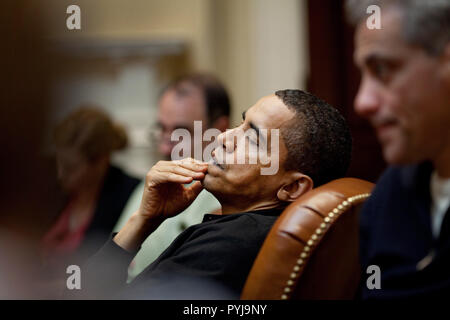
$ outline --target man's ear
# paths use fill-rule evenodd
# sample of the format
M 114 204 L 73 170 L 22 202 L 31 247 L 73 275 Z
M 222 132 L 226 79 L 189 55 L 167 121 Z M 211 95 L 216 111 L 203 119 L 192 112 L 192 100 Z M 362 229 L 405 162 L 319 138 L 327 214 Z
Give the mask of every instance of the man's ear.
M 212 127 L 217 129 L 221 131 L 222 132 L 227 131 L 225 130 L 229 128 L 229 117 L 227 116 L 222 116 L 217 119 L 216 119 L 212 125 Z
M 277 196 L 279 200 L 288 202 L 292 202 L 299 198 L 302 195 L 309 191 L 313 188 L 313 183 L 312 179 L 308 176 L 297 172 L 293 172 L 290 176 L 289 182 L 281 186 L 277 193 Z

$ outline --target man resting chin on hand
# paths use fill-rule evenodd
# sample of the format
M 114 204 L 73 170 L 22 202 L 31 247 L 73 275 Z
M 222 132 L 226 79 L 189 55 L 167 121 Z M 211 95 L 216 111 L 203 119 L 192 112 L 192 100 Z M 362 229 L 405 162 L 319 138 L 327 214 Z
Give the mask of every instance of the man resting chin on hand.
M 266 236 L 275 221 L 286 206 L 314 187 L 344 176 L 350 163 L 351 149 L 351 136 L 345 120 L 336 109 L 311 94 L 298 90 L 283 90 L 261 99 L 244 113 L 242 124 L 217 136 L 219 144 L 212 153 L 212 162 L 205 163 L 192 159 L 159 162 L 147 173 L 145 189 L 140 207 L 117 234 L 82 268 L 82 287 L 80 292 L 82 297 L 172 299 L 190 299 L 239 298 L 247 276 Z M 222 215 L 205 215 L 202 223 L 190 227 L 180 234 L 162 254 L 129 284 L 126 284 L 128 266 L 144 240 L 165 220 L 178 214 L 191 204 L 204 187 L 218 199 L 222 207 Z M 268 174 L 261 174 L 267 168 L 277 168 Z M 259 161 L 263 158 L 271 161 Z M 194 181 L 190 186 L 183 186 Z

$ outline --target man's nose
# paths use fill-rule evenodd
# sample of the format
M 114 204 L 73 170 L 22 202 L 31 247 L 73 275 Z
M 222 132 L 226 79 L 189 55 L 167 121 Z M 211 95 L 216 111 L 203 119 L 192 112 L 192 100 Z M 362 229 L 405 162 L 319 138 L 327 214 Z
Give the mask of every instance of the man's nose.
M 361 116 L 365 118 L 369 118 L 375 113 L 376 113 L 380 105 L 380 100 L 379 93 L 377 88 L 377 84 L 371 80 L 365 77 L 363 77 L 356 97 L 354 103 L 355 112 Z

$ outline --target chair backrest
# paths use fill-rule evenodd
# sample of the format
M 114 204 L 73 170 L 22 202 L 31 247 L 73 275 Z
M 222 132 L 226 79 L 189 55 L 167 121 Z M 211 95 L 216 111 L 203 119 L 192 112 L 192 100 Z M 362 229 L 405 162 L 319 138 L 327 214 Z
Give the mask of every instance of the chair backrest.
M 359 179 L 349 178 L 342 178 L 328 183 L 308 192 L 286 208 L 276 222 L 267 236 L 250 272 L 241 296 L 242 299 L 265 299 L 269 300 L 288 299 L 352 299 L 356 293 L 360 276 L 360 270 L 358 250 L 359 246 L 359 210 L 362 204 L 370 194 L 373 184 Z

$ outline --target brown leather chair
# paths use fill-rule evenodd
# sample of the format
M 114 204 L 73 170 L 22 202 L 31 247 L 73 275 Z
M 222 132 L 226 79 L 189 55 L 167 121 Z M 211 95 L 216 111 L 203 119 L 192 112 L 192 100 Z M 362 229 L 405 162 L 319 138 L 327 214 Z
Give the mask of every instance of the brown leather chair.
M 358 216 L 360 207 L 370 194 L 373 184 L 369 182 L 352 178 L 343 178 L 331 182 L 312 190 L 287 207 L 271 229 L 256 259 L 248 277 L 241 296 L 242 299 L 265 299 L 269 300 L 288 299 L 352 299 L 357 291 L 360 275 L 360 270 L 358 254 L 359 240 L 359 221 Z

